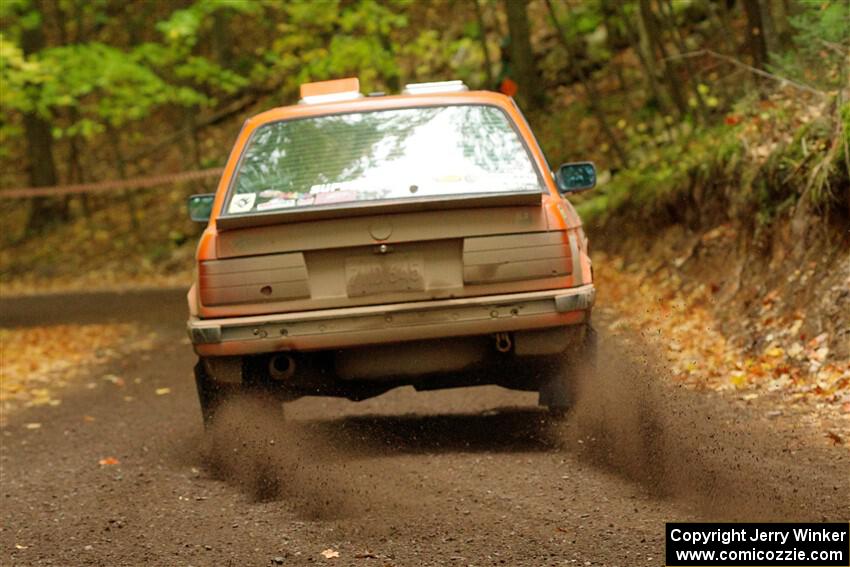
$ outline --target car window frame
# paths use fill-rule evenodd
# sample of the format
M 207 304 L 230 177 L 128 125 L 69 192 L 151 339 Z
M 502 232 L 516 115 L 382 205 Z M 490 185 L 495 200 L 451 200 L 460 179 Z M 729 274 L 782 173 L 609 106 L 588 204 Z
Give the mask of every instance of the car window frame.
M 215 217 L 225 220 L 250 217 L 259 217 L 282 214 L 280 210 L 260 211 L 253 211 L 246 213 L 228 213 L 227 209 L 234 192 L 239 171 L 248 149 L 260 129 L 278 123 L 314 119 L 319 117 L 355 114 L 364 114 L 397 110 L 458 106 L 477 106 L 494 108 L 501 112 L 511 128 L 519 139 L 536 175 L 540 189 L 540 194 L 546 194 L 548 186 L 536 160 L 528 141 L 520 130 L 516 122 L 502 106 L 491 103 L 463 102 L 459 103 L 434 103 L 411 106 L 403 105 L 364 111 L 347 111 L 330 112 L 308 116 L 281 119 L 265 122 L 255 127 L 242 147 L 239 156 L 229 180 L 220 209 Z M 336 210 L 352 208 L 350 203 L 339 203 L 323 206 L 321 210 Z M 303 212 L 314 207 L 297 207 L 286 212 Z M 426 201 L 430 200 L 437 201 L 444 197 L 438 196 L 432 196 L 419 198 Z M 516 193 L 538 194 L 538 192 L 526 191 L 522 192 L 504 192 L 505 196 Z M 392 200 L 383 199 L 373 201 L 377 204 L 384 203 Z M 531 130 L 526 121 L 526 126 Z M 396 201 L 402 202 L 403 198 Z M 523 114 L 519 113 L 524 120 Z

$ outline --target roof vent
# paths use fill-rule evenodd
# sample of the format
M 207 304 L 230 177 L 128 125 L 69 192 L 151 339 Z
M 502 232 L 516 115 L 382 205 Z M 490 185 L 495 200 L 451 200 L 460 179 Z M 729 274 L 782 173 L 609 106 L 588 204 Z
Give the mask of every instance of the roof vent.
M 425 94 L 431 94 L 457 92 L 462 92 L 470 90 L 461 80 L 446 81 L 406 84 L 402 94 L 410 95 Z
M 364 96 L 360 93 L 359 78 L 346 78 L 342 79 L 307 83 L 300 85 L 301 104 L 314 104 L 352 100 Z

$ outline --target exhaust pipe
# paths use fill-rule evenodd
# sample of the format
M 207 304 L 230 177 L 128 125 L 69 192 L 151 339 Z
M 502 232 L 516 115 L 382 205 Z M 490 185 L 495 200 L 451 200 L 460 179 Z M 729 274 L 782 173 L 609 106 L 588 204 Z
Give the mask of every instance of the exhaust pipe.
M 290 378 L 294 375 L 296 368 L 296 363 L 292 356 L 288 354 L 280 354 L 272 357 L 269 361 L 269 373 L 271 377 L 276 380 L 286 380 Z
M 499 352 L 506 353 L 510 351 L 512 347 L 512 342 L 509 334 L 505 332 L 496 333 L 495 339 L 496 341 L 496 347 Z

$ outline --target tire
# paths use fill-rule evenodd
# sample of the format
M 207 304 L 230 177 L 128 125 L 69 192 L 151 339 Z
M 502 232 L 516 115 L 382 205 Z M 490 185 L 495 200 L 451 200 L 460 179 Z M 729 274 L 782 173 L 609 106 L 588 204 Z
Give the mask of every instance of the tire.
M 200 407 L 205 429 L 209 429 L 213 422 L 216 413 L 225 401 L 239 394 L 242 388 L 239 384 L 226 383 L 217 381 L 206 370 L 203 360 L 199 359 L 194 368 L 195 377 Z
M 555 359 L 547 370 L 548 375 L 540 387 L 538 404 L 547 407 L 551 415 L 555 417 L 561 417 L 565 415 L 575 402 L 579 381 L 592 378 L 596 371 L 598 343 L 598 336 L 594 328 L 589 323 L 585 328 L 583 347 L 575 352 L 568 352 Z

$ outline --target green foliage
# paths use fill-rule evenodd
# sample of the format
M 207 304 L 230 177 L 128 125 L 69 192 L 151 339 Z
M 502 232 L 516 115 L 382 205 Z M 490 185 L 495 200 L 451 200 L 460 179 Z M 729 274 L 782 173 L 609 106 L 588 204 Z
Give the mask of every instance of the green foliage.
M 578 205 L 579 212 L 587 222 L 600 222 L 612 215 L 626 215 L 632 217 L 647 217 L 691 190 L 695 182 L 712 188 L 727 177 L 723 169 L 744 150 L 736 136 L 736 129 L 728 126 L 721 126 L 701 131 L 695 135 L 683 137 L 678 143 L 659 146 L 645 153 L 642 160 L 629 168 L 618 172 L 610 182 L 599 188 L 597 194 Z
M 842 74 L 842 67 L 850 54 L 850 10 L 846 0 L 827 0 L 820 2 L 802 2 L 798 4 L 799 13 L 788 18 L 795 31 L 793 39 L 794 48 L 773 57 L 774 67 L 778 73 L 800 80 L 824 89 L 835 89 L 846 83 L 846 66 Z
M 255 11 L 254 3 L 224 0 L 201 0 L 187 10 L 179 10 L 157 27 L 164 35 L 162 43 L 147 42 L 124 49 L 98 41 L 92 41 L 49 47 L 29 56 L 24 56 L 17 41 L 7 34 L 0 34 L 0 80 L 3 86 L 1 97 L 4 126 L 14 122 L 14 113 L 33 113 L 56 123 L 71 110 L 75 120 L 53 129 L 53 134 L 90 137 L 112 126 L 121 126 L 144 119 L 157 109 L 168 106 L 192 107 L 214 103 L 216 93 L 231 94 L 248 85 L 247 79 L 206 58 L 191 53 L 204 19 L 219 9 Z M 4 4 L 2 17 L 10 22 L 8 28 L 17 34 L 41 21 L 41 15 L 24 0 Z
M 164 104 L 194 105 L 204 103 L 207 98 L 193 89 L 169 84 L 136 57 L 113 47 L 96 42 L 48 48 L 29 58 L 24 58 L 19 49 L 4 38 L 0 44 L 0 80 L 7 86 L 3 90 L 3 111 L 34 112 L 46 118 L 53 116 L 60 110 L 73 108 L 78 112 L 79 120 L 68 127 L 66 133 L 89 135 L 107 125 L 118 126 L 148 116 L 153 109 Z
M 607 30 L 603 24 L 602 7 L 600 1 L 586 1 L 574 5 L 566 12 L 556 12 L 558 16 L 558 24 L 563 31 L 567 41 L 591 64 L 610 61 L 611 54 L 606 44 L 606 38 L 609 33 L 613 33 L 614 30 Z M 562 48 L 559 44 L 556 49 L 546 54 L 548 65 L 557 69 L 566 63 L 571 64 L 575 63 L 568 60 L 567 54 L 563 52 Z
M 603 17 L 602 18 L 601 4 L 597 1 L 588 1 L 579 3 L 567 13 L 558 15 L 559 24 L 563 30 L 568 40 L 572 42 L 587 40 L 589 35 L 600 33 Z
M 277 5 L 273 9 L 275 20 L 280 22 L 275 29 L 275 38 L 263 54 L 262 64 L 255 66 L 251 76 L 256 80 L 264 80 L 270 77 L 285 77 L 285 91 L 294 93 L 302 82 L 358 75 L 365 90 L 387 90 L 390 82 L 397 82 L 400 75 L 397 53 L 400 48 L 392 33 L 407 25 L 407 18 L 400 10 L 404 3 L 388 4 L 367 0 L 348 3 L 333 0 L 326 2 L 293 2 Z
M 258 14 L 262 8 L 262 3 L 242 0 L 198 0 L 188 8 L 175 11 L 169 18 L 158 23 L 156 27 L 163 35 L 167 44 L 173 47 L 180 46 L 182 51 L 197 44 L 201 36 L 202 27 L 209 24 L 210 17 L 218 11 L 228 10 L 239 13 L 250 14 Z

